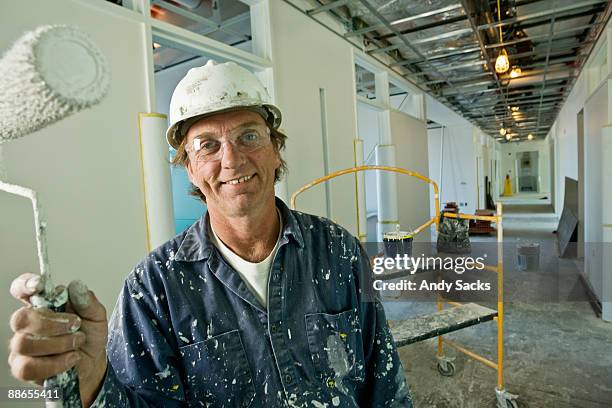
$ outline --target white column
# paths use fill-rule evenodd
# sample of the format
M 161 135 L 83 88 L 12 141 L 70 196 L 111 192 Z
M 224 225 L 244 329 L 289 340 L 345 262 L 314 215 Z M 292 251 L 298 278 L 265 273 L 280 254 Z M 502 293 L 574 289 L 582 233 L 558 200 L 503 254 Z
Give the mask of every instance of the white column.
M 612 157 L 612 113 L 612 80 L 608 80 L 608 125 L 602 128 L 601 147 L 602 161 L 602 190 L 601 194 L 602 206 L 602 287 L 602 319 L 612 323 L 612 268 L 609 267 L 612 265 L 612 209 L 610 205 L 612 201 L 612 185 L 609 180 L 612 180 L 612 162 L 609 157 Z M 608 29 L 606 33 L 608 41 L 607 46 L 608 63 L 607 70 L 609 76 L 612 71 L 612 58 L 610 58 L 612 51 L 612 29 Z
M 390 231 L 395 231 L 399 224 L 398 215 L 397 186 L 396 173 L 384 171 L 377 171 L 377 193 L 378 213 L 377 236 L 377 241 L 382 243 L 383 233 Z M 386 166 L 395 166 L 395 146 L 388 144 L 386 145 L 378 145 L 376 148 L 376 164 Z
M 365 242 L 367 234 L 366 194 L 365 189 L 365 172 L 361 172 L 355 173 L 356 193 L 357 221 L 357 227 L 358 237 L 360 241 Z M 354 139 L 354 167 L 362 166 L 364 163 L 363 140 L 359 139 Z
M 390 231 L 395 231 L 399 225 L 397 189 L 397 174 L 385 171 L 377 171 L 377 196 L 378 210 L 377 241 L 382 242 L 384 233 Z M 375 72 L 376 101 L 386 108 L 379 113 L 379 127 L 380 143 L 376 148 L 376 165 L 396 166 L 395 155 L 395 147 L 392 140 L 390 121 L 389 100 L 389 88 L 388 73 L 384 71 Z
M 168 147 L 165 137 L 167 122 L 166 115 L 157 113 L 139 113 L 139 122 L 142 168 L 147 231 L 147 240 L 150 251 L 176 235 L 172 200 Z
M 607 49 L 606 55 L 608 56 L 607 61 L 607 63 L 606 72 L 608 76 L 612 71 L 612 59 L 609 57 L 612 56 L 612 28 L 610 28 L 606 30 L 605 34 L 607 37 L 606 45 Z M 602 35 L 603 37 L 603 32 Z M 610 110 L 610 105 L 609 108 Z
M 375 89 L 376 101 L 383 106 L 388 107 L 390 103 L 389 88 L 389 82 L 388 75 L 387 71 L 376 71 L 375 74 Z
M 389 84 L 387 72 L 377 72 L 375 75 L 376 102 L 385 109 L 378 113 L 379 132 L 380 138 L 379 143 L 383 145 L 388 144 L 392 144 L 392 141 L 390 125 L 389 99 Z
M 610 203 L 612 203 L 612 183 L 609 182 L 612 180 L 612 160 L 609 159 L 612 157 L 612 126 L 607 126 L 602 128 L 602 147 L 601 151 L 602 157 L 602 192 L 601 196 L 602 204 L 602 219 L 603 227 L 602 252 L 603 256 L 602 281 L 602 319 L 608 321 L 612 322 L 612 268 L 608 267 L 612 264 L 612 209 Z
M 271 27 L 270 9 L 268 0 L 249 0 L 247 1 L 241 0 L 250 6 L 250 18 L 253 54 L 254 54 L 260 57 L 272 60 Z M 272 93 L 270 89 L 267 90 Z

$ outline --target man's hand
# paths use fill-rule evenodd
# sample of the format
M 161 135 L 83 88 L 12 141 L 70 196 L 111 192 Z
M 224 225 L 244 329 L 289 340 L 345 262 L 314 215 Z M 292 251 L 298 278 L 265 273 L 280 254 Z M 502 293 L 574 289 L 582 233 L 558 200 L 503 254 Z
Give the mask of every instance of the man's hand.
M 40 385 L 47 378 L 76 366 L 80 385 L 81 398 L 84 406 L 88 407 L 95 399 L 100 388 L 106 372 L 107 360 L 105 349 L 108 335 L 106 310 L 93 293 L 80 281 L 72 281 L 68 287 L 69 300 L 64 313 L 54 312 L 44 309 L 33 309 L 29 302 L 30 296 L 40 293 L 42 285 L 39 275 L 25 273 L 12 282 L 10 290 L 13 297 L 26 304 L 11 315 L 10 325 L 14 333 L 10 343 L 9 364 L 14 377 L 21 380 L 34 382 Z

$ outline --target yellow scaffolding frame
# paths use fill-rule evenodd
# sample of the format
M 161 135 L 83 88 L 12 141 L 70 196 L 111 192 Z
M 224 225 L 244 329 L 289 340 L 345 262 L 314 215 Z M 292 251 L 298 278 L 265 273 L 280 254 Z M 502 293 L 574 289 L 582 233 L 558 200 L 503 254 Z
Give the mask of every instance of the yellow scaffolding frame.
M 485 265 L 484 269 L 498 274 L 497 316 L 493 318 L 497 325 L 497 363 L 481 355 L 480 355 L 457 343 L 444 338 L 442 334 L 438 336 L 438 343 L 437 356 L 441 359 L 444 355 L 444 344 L 449 346 L 464 354 L 468 357 L 485 365 L 497 371 L 497 384 L 496 391 L 498 399 L 498 406 L 516 407 L 514 395 L 507 393 L 504 386 L 504 372 L 503 368 L 504 356 L 503 331 L 504 314 L 503 291 L 503 246 L 502 205 L 499 201 L 496 206 L 496 216 L 482 216 L 465 214 L 443 213 L 445 217 L 460 219 L 489 221 L 495 223 L 497 228 L 497 241 L 498 245 L 497 266 Z M 434 200 L 435 216 L 414 230 L 414 236 L 434 223 L 438 232 L 440 219 L 439 190 L 436 182 L 416 172 L 397 167 L 374 165 L 364 165 L 336 171 L 315 180 L 305 185 L 292 194 L 290 201 L 291 208 L 295 210 L 297 197 L 305 191 L 317 185 L 346 174 L 356 173 L 369 170 L 378 170 L 398 173 L 414 177 L 431 185 L 434 190 Z M 437 298 L 437 310 L 442 311 L 445 302 L 454 307 L 461 306 L 461 303 L 453 302 L 445 299 L 438 293 Z

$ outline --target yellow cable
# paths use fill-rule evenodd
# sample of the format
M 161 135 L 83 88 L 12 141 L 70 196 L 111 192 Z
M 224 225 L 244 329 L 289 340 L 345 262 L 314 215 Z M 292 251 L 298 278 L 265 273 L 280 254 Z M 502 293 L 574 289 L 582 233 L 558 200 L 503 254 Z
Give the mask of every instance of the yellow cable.
M 503 39 L 502 32 L 501 19 L 501 15 L 500 0 L 497 0 L 498 16 L 499 29 L 500 37 L 500 43 L 502 46 L 503 48 Z

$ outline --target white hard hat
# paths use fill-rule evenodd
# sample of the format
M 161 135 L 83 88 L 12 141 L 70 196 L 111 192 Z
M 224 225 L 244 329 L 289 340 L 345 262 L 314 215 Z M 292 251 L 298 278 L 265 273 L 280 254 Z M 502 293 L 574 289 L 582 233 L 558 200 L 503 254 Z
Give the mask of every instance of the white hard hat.
M 249 109 L 260 113 L 273 128 L 279 128 L 281 121 L 281 114 L 279 109 L 271 103 L 271 99 L 267 91 L 254 74 L 232 62 L 222 63 L 210 60 L 204 66 L 190 69 L 184 78 L 178 83 L 171 98 L 169 115 L 170 119 L 170 124 L 166 134 L 168 144 L 176 149 L 180 144 L 187 130 L 191 124 L 205 116 L 228 111 L 243 109 Z

